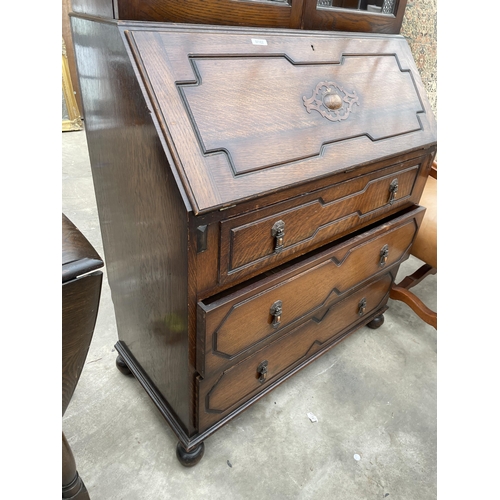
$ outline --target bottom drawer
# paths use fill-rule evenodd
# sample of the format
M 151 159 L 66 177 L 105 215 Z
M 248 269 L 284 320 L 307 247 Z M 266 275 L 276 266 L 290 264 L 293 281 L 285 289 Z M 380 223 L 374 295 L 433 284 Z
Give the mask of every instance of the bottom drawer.
M 351 295 L 329 307 L 317 310 L 309 319 L 279 339 L 223 372 L 199 381 L 198 393 L 199 397 L 199 433 L 205 430 L 249 399 L 279 381 L 291 370 L 307 362 L 321 351 L 325 351 L 332 343 L 351 331 L 356 326 L 366 323 L 369 316 L 381 309 L 387 302 L 391 285 L 398 269 L 393 269 L 376 281 L 360 289 Z

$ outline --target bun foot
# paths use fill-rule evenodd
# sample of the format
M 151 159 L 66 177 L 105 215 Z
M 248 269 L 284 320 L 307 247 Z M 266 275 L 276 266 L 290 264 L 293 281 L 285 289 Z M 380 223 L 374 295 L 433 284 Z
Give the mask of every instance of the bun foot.
M 119 354 L 116 359 L 116 366 L 121 373 L 125 375 L 131 376 L 133 374 L 125 363 L 123 359 Z
M 367 326 L 372 329 L 376 329 L 380 327 L 384 322 L 385 319 L 383 314 L 377 316 L 366 325 Z
M 200 461 L 203 456 L 204 452 L 204 442 L 200 443 L 197 447 L 187 452 L 180 442 L 177 442 L 176 453 L 177 458 L 182 465 L 186 467 L 191 467 L 195 465 Z

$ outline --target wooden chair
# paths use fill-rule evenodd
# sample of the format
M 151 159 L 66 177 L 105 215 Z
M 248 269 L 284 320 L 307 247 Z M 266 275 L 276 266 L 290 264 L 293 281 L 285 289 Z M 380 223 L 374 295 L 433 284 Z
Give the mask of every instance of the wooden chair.
M 421 299 L 416 296 L 410 289 L 419 283 L 426 277 L 437 273 L 437 162 L 435 161 L 433 165 L 421 198 L 420 204 L 427 209 L 416 239 L 411 251 L 412 255 L 424 262 L 422 266 L 411 275 L 406 277 L 398 284 L 394 284 L 391 290 L 390 297 L 392 299 L 401 301 L 406 304 L 424 321 L 437 329 L 437 313 L 428 308 Z

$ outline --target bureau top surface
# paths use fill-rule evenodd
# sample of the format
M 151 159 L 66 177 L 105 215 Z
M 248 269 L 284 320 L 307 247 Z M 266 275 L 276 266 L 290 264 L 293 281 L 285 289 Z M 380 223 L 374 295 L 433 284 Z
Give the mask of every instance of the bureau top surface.
M 128 23 L 120 25 L 145 95 L 152 106 L 158 131 L 163 137 L 171 164 L 175 166 L 181 186 L 190 200 L 195 213 L 203 213 L 371 162 L 434 144 L 436 140 L 436 124 L 407 42 L 401 36 L 238 29 L 173 25 L 155 23 L 151 25 Z

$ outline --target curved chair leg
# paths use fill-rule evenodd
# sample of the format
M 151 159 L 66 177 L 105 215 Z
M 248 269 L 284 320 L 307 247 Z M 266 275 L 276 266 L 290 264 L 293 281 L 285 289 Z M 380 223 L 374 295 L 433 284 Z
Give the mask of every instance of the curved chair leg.
M 424 304 L 422 300 L 417 297 L 414 293 L 409 291 L 409 289 L 421 282 L 426 277 L 430 275 L 436 274 L 437 270 L 428 264 L 424 264 L 416 271 L 412 275 L 408 276 L 402 281 L 398 285 L 394 284 L 391 289 L 390 296 L 391 299 L 403 302 L 411 308 L 415 314 L 428 324 L 437 329 L 437 312 L 433 311 Z
M 404 303 L 410 307 L 416 315 L 420 317 L 426 323 L 437 329 L 437 313 L 428 308 L 416 295 L 405 288 L 395 285 L 391 288 L 390 298 L 394 300 L 398 300 Z

